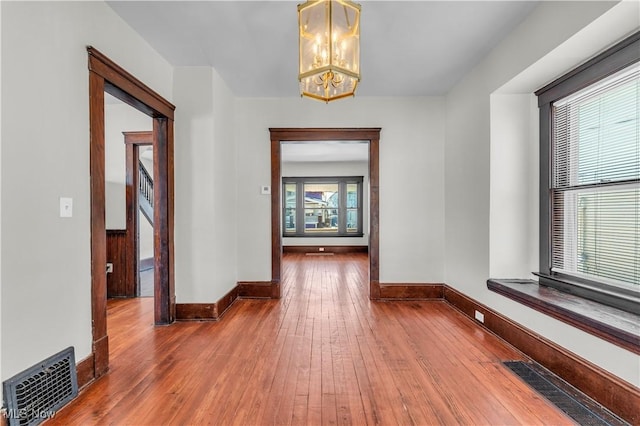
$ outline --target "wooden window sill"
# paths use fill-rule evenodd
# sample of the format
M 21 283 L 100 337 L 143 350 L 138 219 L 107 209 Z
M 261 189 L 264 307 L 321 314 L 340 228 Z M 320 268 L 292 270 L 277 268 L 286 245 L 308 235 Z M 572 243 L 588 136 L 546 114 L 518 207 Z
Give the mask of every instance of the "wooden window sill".
M 640 316 L 612 307 L 560 291 L 553 288 L 540 285 L 534 280 L 500 279 L 488 279 L 487 284 L 488 289 L 552 317 L 635 353 L 640 355 Z

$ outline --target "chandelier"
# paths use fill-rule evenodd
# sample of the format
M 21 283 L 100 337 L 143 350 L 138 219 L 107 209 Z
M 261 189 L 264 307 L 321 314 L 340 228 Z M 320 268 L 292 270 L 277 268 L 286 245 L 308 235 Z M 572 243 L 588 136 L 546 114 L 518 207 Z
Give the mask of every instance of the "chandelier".
M 310 0 L 298 6 L 299 34 L 299 76 L 301 96 L 305 96 L 327 102 L 354 95 L 360 78 L 359 50 L 360 20 L 360 5 L 348 0 Z

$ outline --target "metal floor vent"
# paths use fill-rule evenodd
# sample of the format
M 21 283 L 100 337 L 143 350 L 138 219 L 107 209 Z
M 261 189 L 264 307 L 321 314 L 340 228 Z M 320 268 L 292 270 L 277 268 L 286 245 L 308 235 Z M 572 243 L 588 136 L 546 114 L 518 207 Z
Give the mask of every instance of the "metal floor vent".
M 520 361 L 507 361 L 502 363 L 511 370 L 533 388 L 579 424 L 585 426 L 594 426 L 607 425 L 616 426 L 629 424 L 557 376 L 537 364 Z
M 25 425 L 37 425 L 54 416 L 57 410 L 76 397 L 78 393 L 74 348 L 69 347 L 7 380 L 3 382 L 3 391 L 6 414 L 10 426 Z

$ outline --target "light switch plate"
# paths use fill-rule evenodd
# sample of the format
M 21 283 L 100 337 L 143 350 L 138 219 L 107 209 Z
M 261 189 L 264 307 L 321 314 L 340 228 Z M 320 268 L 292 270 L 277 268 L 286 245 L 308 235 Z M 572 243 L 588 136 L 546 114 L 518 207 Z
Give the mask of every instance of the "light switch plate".
M 68 218 L 72 217 L 73 213 L 73 202 L 72 198 L 64 197 L 60 197 L 60 217 L 64 218 Z
M 267 195 L 271 194 L 271 190 L 270 186 L 261 186 L 261 194 L 263 195 Z

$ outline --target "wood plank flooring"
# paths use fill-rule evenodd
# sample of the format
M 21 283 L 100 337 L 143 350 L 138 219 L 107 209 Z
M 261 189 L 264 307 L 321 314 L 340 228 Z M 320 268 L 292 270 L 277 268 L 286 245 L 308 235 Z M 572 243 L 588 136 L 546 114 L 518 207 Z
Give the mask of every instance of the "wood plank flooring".
M 372 302 L 368 300 L 367 255 L 307 256 L 292 253 L 285 256 L 281 300 L 237 300 L 220 322 L 184 322 L 164 327 L 153 327 L 153 299 L 109 300 L 108 323 L 111 348 L 111 370 L 53 418 L 48 424 L 133 424 L 304 425 L 339 424 L 345 425 L 520 424 L 573 424 L 570 419 L 527 386 L 502 365 L 500 361 L 524 359 L 521 354 L 443 302 Z

